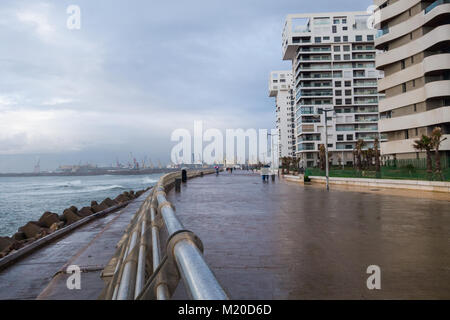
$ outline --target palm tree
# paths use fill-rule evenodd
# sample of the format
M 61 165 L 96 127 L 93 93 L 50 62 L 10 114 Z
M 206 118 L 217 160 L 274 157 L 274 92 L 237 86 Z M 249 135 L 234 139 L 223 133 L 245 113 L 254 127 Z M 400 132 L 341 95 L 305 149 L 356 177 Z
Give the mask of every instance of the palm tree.
M 380 171 L 380 156 L 379 145 L 379 141 L 378 137 L 376 137 L 374 142 L 374 146 L 375 160 L 376 172 L 379 173 Z
M 427 163 L 427 172 L 431 179 L 432 171 L 432 160 L 431 153 L 433 146 L 432 139 L 426 135 L 422 135 L 421 139 L 417 140 L 414 141 L 414 143 L 413 147 L 417 150 L 422 151 L 426 151 Z
M 362 170 L 362 150 L 365 144 L 364 140 L 360 139 L 359 139 L 356 144 L 356 150 L 357 170 L 360 171 Z
M 286 172 L 286 168 L 288 165 L 288 157 L 283 157 L 281 158 L 282 170 L 282 174 L 285 174 Z
M 326 150 L 324 144 L 321 144 L 319 147 L 319 156 L 320 166 L 321 170 L 325 170 L 326 161 L 325 157 L 327 156 L 325 154 Z
M 439 151 L 441 143 L 447 139 L 447 138 L 442 139 L 443 134 L 442 133 L 442 129 L 439 127 L 435 127 L 432 132 L 431 137 L 432 146 L 435 150 L 435 172 L 438 177 L 442 180 L 442 173 L 441 168 L 440 155 Z

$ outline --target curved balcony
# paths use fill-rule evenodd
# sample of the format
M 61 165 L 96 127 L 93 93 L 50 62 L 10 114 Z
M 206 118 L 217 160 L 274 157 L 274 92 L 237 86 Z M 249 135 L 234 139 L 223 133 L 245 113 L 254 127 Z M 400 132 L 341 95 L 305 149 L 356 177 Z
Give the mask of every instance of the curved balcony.
M 404 59 L 417 54 L 424 51 L 429 48 L 441 42 L 450 40 L 450 25 L 443 25 L 434 29 L 425 35 L 407 44 L 389 51 L 377 55 L 376 60 L 376 68 L 380 69 L 385 66 Z
M 412 7 L 422 1 L 420 0 L 400 0 L 380 10 L 378 14 L 379 16 L 379 22 L 378 20 L 374 27 L 379 28 L 381 23 L 387 21 L 408 10 Z
M 418 14 L 403 22 L 388 29 L 379 30 L 379 34 L 380 36 L 375 39 L 375 48 L 379 49 L 385 44 L 408 34 L 420 27 L 424 25 L 442 15 L 450 13 L 450 2 L 448 4 L 446 3 L 434 7 L 427 14 L 425 10 Z M 449 0 L 437 0 L 440 1 L 450 1 Z
M 379 80 L 378 85 L 378 91 L 381 92 L 411 80 L 416 79 L 431 72 L 441 70 L 450 69 L 450 53 L 445 54 L 438 54 L 426 57 L 422 63 L 419 63 L 397 72 L 389 76 Z
M 389 154 L 411 153 L 415 153 L 418 151 L 413 147 L 414 141 L 418 138 L 413 138 L 415 139 L 400 140 L 384 142 L 381 143 L 381 151 L 382 155 Z M 450 135 L 445 135 L 442 137 L 447 138 L 442 144 L 439 150 L 450 150 Z
M 450 96 L 450 80 L 444 80 L 442 81 L 436 81 L 425 84 L 425 86 L 418 89 L 414 90 L 381 100 L 379 103 L 379 111 L 383 112 L 418 103 L 423 102 L 429 99 L 434 98 L 446 96 Z
M 431 126 L 436 125 L 442 123 L 450 122 L 450 106 L 446 106 L 424 112 L 416 113 L 404 116 L 399 117 L 380 120 L 379 123 L 380 132 L 387 132 L 417 128 Z

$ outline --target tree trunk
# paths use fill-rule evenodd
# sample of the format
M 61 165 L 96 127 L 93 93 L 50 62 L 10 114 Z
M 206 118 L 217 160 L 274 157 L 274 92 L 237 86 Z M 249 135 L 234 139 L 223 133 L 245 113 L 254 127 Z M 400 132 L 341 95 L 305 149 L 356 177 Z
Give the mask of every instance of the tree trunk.
M 432 163 L 431 150 L 426 150 L 427 162 L 427 171 L 430 175 L 432 172 Z
M 438 177 L 442 180 L 441 165 L 440 157 L 439 148 L 440 147 L 436 146 L 435 155 L 435 172 Z

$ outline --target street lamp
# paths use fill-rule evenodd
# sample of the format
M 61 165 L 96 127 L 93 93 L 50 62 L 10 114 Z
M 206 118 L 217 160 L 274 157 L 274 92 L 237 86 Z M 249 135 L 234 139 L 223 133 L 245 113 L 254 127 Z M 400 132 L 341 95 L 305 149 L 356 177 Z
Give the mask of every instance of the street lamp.
M 328 149 L 328 135 L 327 122 L 327 118 L 328 112 L 334 112 L 334 108 L 328 109 L 319 108 L 318 111 L 321 112 L 325 113 L 325 149 L 326 169 L 326 188 L 328 192 L 329 190 L 329 168 Z
M 274 176 L 274 162 L 275 160 L 274 155 L 273 140 L 273 136 L 279 136 L 279 134 L 278 133 L 274 134 L 270 133 L 267 133 L 267 137 L 270 136 L 271 136 L 271 148 L 272 164 L 271 162 L 272 172 Z M 277 152 L 278 154 L 278 151 Z

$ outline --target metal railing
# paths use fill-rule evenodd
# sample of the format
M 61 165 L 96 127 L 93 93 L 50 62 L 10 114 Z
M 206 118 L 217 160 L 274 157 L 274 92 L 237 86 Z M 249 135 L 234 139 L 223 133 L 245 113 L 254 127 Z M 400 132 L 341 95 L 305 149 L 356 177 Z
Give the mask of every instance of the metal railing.
M 162 177 L 136 213 L 118 244 L 118 249 L 102 275 L 105 279 L 108 275 L 107 269 L 115 270 L 109 274 L 110 279 L 101 295 L 101 299 L 112 300 L 166 300 L 171 298 L 181 278 L 190 298 L 198 300 L 226 300 L 228 296 L 203 258 L 203 246 L 200 240 L 193 232 L 186 230 L 177 217 L 171 203 L 166 200 L 166 192 L 177 183 L 181 183 L 181 176 L 180 172 L 166 174 Z M 215 172 L 213 170 L 205 170 L 201 171 L 189 171 L 186 177 L 191 178 Z M 161 239 L 165 235 L 165 250 L 161 251 Z

